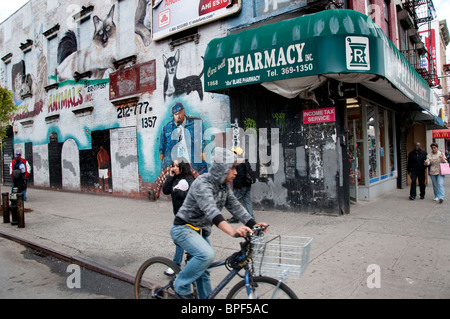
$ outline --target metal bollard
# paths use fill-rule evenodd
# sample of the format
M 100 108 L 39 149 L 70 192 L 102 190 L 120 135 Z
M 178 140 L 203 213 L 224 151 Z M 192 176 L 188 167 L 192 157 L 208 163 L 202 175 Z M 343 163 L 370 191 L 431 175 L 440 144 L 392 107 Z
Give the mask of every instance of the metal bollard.
M 11 203 L 9 208 L 11 213 L 11 225 L 18 225 L 17 206 L 17 202 L 18 188 L 13 188 L 13 191 L 10 197 L 10 203 Z
M 17 196 L 17 210 L 18 224 L 18 228 L 23 228 L 25 227 L 25 223 L 24 204 L 24 196 L 22 193 L 18 193 Z
M 2 193 L 2 200 L 3 218 L 3 223 L 10 223 L 10 219 L 9 204 L 9 193 Z

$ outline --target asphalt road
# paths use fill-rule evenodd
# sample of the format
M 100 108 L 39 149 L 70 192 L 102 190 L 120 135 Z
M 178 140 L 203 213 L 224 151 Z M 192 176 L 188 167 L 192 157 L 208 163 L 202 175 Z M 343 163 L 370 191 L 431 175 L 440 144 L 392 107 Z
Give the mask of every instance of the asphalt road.
M 122 299 L 133 298 L 133 287 L 129 284 L 67 263 L 50 256 L 46 256 L 34 250 L 24 247 L 19 244 L 6 239 L 0 238 L 0 299 L 105 299 L 118 298 Z

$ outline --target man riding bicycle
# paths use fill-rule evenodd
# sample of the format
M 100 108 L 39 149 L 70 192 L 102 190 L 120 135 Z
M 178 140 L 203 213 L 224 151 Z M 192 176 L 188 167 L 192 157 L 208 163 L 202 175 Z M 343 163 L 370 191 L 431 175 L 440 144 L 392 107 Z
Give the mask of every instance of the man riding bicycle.
M 179 297 L 185 299 L 192 298 L 191 285 L 196 280 L 200 298 L 206 298 L 211 292 L 210 274 L 208 268 L 215 258 L 215 253 L 208 239 L 213 224 L 232 237 L 245 236 L 257 223 L 235 197 L 229 185 L 237 175 L 236 166 L 241 159 L 237 158 L 234 152 L 222 148 L 216 147 L 212 156 L 212 164 L 209 172 L 201 175 L 193 182 L 183 205 L 179 210 L 176 216 L 170 233 L 174 242 L 189 253 L 192 257 L 187 264 L 176 277 L 174 288 Z M 224 206 L 230 213 L 244 224 L 234 229 L 225 219 L 220 212 Z M 268 226 L 265 222 L 257 225 Z

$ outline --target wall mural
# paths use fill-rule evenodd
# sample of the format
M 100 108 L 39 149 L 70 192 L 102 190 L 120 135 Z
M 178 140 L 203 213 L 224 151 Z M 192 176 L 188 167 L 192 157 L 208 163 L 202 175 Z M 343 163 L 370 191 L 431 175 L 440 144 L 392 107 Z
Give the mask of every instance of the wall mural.
M 174 56 L 167 57 L 163 54 L 164 67 L 166 70 L 166 75 L 164 81 L 164 98 L 173 96 L 175 97 L 185 93 L 189 94 L 194 91 L 198 93 L 200 100 L 203 100 L 203 87 L 202 83 L 201 78 L 203 74 L 203 69 L 198 76 L 196 75 L 189 76 L 185 78 L 178 79 L 177 74 L 178 65 L 180 60 L 180 52 L 181 51 L 177 50 Z
M 154 198 L 158 198 L 169 167 L 175 158 L 184 157 L 191 163 L 193 172 L 196 176 L 208 171 L 208 157 L 213 148 L 215 134 L 224 132 L 229 124 L 229 105 L 228 96 L 203 92 L 203 57 L 197 52 L 204 52 L 205 47 L 199 48 L 197 43 L 187 44 L 173 51 L 155 51 L 151 36 L 150 21 L 152 6 L 150 0 L 136 0 L 134 28 L 119 28 L 117 6 L 112 0 L 107 6 L 95 5 L 91 18 L 86 21 L 93 32 L 86 38 L 80 39 L 80 32 L 69 25 L 58 32 L 55 72 L 48 72 L 48 54 L 42 23 L 33 34 L 35 61 L 27 71 L 24 61 L 14 62 L 12 73 L 15 101 L 20 110 L 13 119 L 17 132 L 14 138 L 15 147 L 20 147 L 28 143 L 32 144 L 32 154 L 25 154 L 34 160 L 34 184 L 40 186 L 103 193 L 118 193 L 130 196 L 146 196 L 149 190 Z M 127 68 L 116 70 L 114 64 L 120 30 L 133 31 L 137 43 L 141 43 L 147 52 L 144 60 L 134 65 L 126 64 Z M 130 80 L 118 72 L 125 70 L 135 73 L 137 80 Z M 130 96 L 138 96 L 135 102 L 111 103 L 117 100 L 126 100 Z M 46 91 L 44 87 L 56 80 L 59 85 Z M 121 78 L 125 87 L 115 86 L 117 78 Z M 80 49 L 80 43 L 87 40 L 91 43 L 83 43 L 84 48 Z
M 181 50 L 177 50 L 174 55 L 162 55 L 163 67 L 165 74 L 163 84 L 163 90 L 165 114 L 160 118 L 158 127 L 159 135 L 159 142 L 154 144 L 154 148 L 157 148 L 157 153 L 159 157 L 155 162 L 160 164 L 160 170 L 153 169 L 160 172 L 150 185 L 148 195 L 150 199 L 158 199 L 161 189 L 171 165 L 176 158 L 185 158 L 191 165 L 194 177 L 208 171 L 205 151 L 207 142 L 207 137 L 204 132 L 208 126 L 208 117 L 214 115 L 203 101 L 204 97 L 202 80 L 203 70 L 197 75 L 191 75 L 184 77 L 178 75 L 181 70 L 189 65 L 180 63 Z
M 138 0 L 138 3 L 135 16 L 135 34 L 139 35 L 145 46 L 149 46 L 152 42 L 151 31 L 151 24 L 152 4 L 152 0 Z
M 84 49 L 78 51 L 78 40 L 75 32 L 71 30 L 67 31 L 65 35 L 61 40 L 58 46 L 58 66 L 56 70 L 57 77 L 60 82 L 73 78 L 75 72 L 82 74 L 89 71 L 92 72 L 91 78 L 107 78 L 110 73 L 114 71 L 113 62 L 114 58 L 110 53 L 112 47 L 113 49 L 116 36 L 116 26 L 114 22 L 114 15 L 115 5 L 113 5 L 110 10 L 107 16 L 102 19 L 96 15 L 92 18 L 95 30 L 91 45 Z

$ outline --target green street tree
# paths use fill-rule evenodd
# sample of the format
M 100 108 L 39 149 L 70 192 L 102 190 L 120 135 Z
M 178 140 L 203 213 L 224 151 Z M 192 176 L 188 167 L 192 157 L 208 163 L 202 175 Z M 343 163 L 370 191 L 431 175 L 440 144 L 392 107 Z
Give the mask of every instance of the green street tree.
M 7 127 L 9 123 L 10 117 L 14 115 L 17 110 L 17 106 L 13 103 L 13 93 L 7 89 L 0 86 L 0 142 L 6 137 L 6 133 Z

